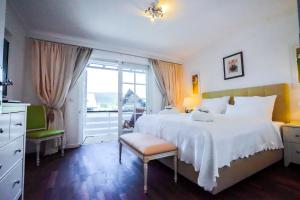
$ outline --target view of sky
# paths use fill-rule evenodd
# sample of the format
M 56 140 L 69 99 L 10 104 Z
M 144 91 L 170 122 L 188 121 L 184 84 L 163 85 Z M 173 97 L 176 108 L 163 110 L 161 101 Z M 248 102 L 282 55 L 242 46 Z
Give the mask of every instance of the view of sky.
M 118 71 L 116 70 L 104 70 L 93 68 L 87 68 L 87 89 L 88 93 L 117 93 L 118 91 Z M 123 72 L 123 82 L 126 83 L 134 83 L 134 73 L 132 72 Z M 146 98 L 146 87 L 142 85 L 136 85 L 136 94 L 141 98 Z M 146 84 L 146 74 L 138 73 L 136 73 L 136 83 Z M 123 84 L 123 96 L 130 88 L 133 92 L 135 87 L 131 84 Z
M 108 70 L 102 70 L 94 68 L 87 68 L 87 89 L 88 93 L 94 93 L 113 92 L 117 93 L 118 91 L 118 71 Z

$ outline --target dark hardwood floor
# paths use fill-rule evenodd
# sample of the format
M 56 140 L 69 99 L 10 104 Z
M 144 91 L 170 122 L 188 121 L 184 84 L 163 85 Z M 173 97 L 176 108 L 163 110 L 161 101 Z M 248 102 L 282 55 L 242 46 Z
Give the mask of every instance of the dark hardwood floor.
M 142 199 L 185 199 L 189 200 L 196 199 L 300 199 L 300 166 L 296 165 L 291 165 L 287 168 L 284 167 L 282 162 L 276 164 L 239 183 L 232 187 L 214 196 L 209 193 L 204 191 L 195 184 L 180 176 L 177 184 L 173 183 L 173 172 L 162 164 L 156 161 L 150 162 L 149 173 L 149 194 L 144 196 L 143 189 L 143 178 L 142 163 L 136 156 L 124 149 L 123 154 L 123 163 L 119 166 L 118 159 L 118 149 L 117 142 L 107 142 L 107 143 L 87 145 L 80 148 L 66 151 L 64 159 L 57 155 L 49 156 L 41 159 L 41 166 L 36 168 L 33 155 L 27 156 L 26 161 L 25 188 L 25 200 L 37 200 L 41 199 L 50 200 L 62 200 L 113 199 L 129 200 Z

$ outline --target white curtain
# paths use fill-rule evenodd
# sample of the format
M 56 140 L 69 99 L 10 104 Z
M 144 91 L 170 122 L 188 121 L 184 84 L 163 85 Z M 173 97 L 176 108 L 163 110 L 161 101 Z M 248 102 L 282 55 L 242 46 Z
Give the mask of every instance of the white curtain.
M 151 66 L 153 71 L 155 75 L 156 81 L 159 88 L 163 97 L 163 99 L 162 106 L 165 107 L 167 105 L 171 105 L 176 107 L 180 110 L 182 110 L 183 96 L 184 96 L 183 91 L 184 93 L 183 84 L 184 86 L 183 79 L 183 66 L 180 64 L 172 63 L 159 60 L 150 59 Z
M 92 49 L 88 48 L 69 45 L 39 40 L 32 39 L 32 61 L 33 85 L 37 94 L 41 101 L 47 108 L 48 128 L 60 129 L 64 129 L 64 119 L 62 110 L 67 96 L 70 90 L 76 83 L 82 72 L 86 66 L 92 52 Z M 47 143 L 46 154 L 50 154 L 58 151 L 54 144 Z
M 86 112 L 86 71 L 84 71 L 74 86 L 70 91 L 65 103 L 64 109 L 65 123 L 66 146 L 66 148 L 74 148 L 78 147 L 82 144 L 83 140 L 83 133 L 85 122 Z

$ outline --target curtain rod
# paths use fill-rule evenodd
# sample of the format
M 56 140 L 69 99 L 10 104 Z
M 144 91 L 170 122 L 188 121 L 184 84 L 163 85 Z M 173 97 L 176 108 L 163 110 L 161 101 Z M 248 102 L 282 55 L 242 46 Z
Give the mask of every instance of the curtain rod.
M 148 59 L 152 59 L 153 58 L 149 58 L 144 56 L 135 55 L 127 53 L 123 53 L 121 52 L 109 50 L 97 48 L 91 48 L 97 50 L 102 51 L 113 53 L 115 53 L 131 56 L 142 58 Z M 62 42 L 50 41 L 52 40 L 39 39 L 31 37 L 27 37 L 30 39 L 43 41 L 55 43 L 67 45 L 81 47 L 90 48 L 92 47 L 81 46 L 72 44 L 70 44 Z M 159 59 L 155 59 L 158 60 L 171 63 L 182 65 L 183 64 L 181 64 L 174 62 L 166 61 Z
M 89 61 L 90 64 L 94 63 L 109 62 L 119 64 L 119 61 L 111 59 L 94 59 Z M 142 64 L 127 62 L 122 61 L 121 64 L 129 65 L 138 66 L 145 67 L 150 65 L 147 64 Z M 92 62 L 93 61 L 95 62 Z

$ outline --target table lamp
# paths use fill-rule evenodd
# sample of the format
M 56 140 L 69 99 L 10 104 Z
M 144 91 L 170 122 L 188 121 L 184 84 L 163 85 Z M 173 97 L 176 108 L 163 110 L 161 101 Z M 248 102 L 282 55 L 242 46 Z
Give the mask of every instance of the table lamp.
M 199 98 L 195 97 L 185 97 L 183 102 L 183 106 L 185 110 L 186 114 L 187 113 L 191 112 L 194 108 L 196 106 L 200 103 Z

